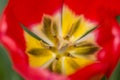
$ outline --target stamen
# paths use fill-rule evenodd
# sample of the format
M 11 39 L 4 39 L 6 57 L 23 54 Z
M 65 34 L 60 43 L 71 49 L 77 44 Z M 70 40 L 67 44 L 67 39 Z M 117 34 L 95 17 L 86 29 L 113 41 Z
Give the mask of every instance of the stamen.
M 46 49 L 35 48 L 33 49 L 32 49 L 28 51 L 27 52 L 32 55 L 37 56 L 47 55 L 45 53 L 49 51 Z
M 64 39 L 70 40 L 69 39 L 74 33 L 75 31 L 76 33 L 77 27 L 78 29 L 80 22 L 80 18 L 76 23 L 72 24 L 72 26 L 70 30 Z
M 74 47 L 82 47 L 89 46 L 93 46 L 95 44 L 85 41 L 77 43 L 76 44 L 75 42 Z
M 47 49 L 49 49 L 51 46 L 47 44 L 46 44 L 42 41 L 40 41 L 41 45 Z
M 95 44 L 84 41 L 85 42 L 81 42 L 78 44 L 74 44 L 73 46 L 75 47 L 70 46 L 73 48 L 70 48 L 69 52 L 70 50 L 70 53 L 78 55 L 88 55 L 93 54 L 100 49 L 99 48 L 96 44 L 95 46 Z
M 56 23 L 54 21 L 52 24 L 52 33 L 55 38 L 58 34 L 58 27 Z
M 59 50 L 60 53 L 64 53 L 66 50 L 68 46 L 68 44 L 64 44 L 64 46 L 61 46 Z
M 43 21 L 43 31 L 49 39 L 52 39 L 52 34 L 51 36 L 52 31 L 51 27 L 52 23 L 52 21 L 50 17 L 44 16 Z

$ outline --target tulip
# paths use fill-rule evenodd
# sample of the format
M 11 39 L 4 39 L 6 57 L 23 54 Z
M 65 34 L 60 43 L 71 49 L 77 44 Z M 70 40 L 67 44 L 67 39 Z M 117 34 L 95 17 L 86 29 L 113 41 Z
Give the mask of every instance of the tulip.
M 115 67 L 118 61 L 120 56 L 119 52 L 120 44 L 120 29 L 116 17 L 120 15 L 119 0 L 103 0 L 77 0 L 71 1 L 73 0 L 33 0 L 9 0 L 8 4 L 3 13 L 0 23 L 0 42 L 8 49 L 12 64 L 14 69 L 22 76 L 27 80 L 101 80 L 103 76 L 107 76 L 109 78 Z

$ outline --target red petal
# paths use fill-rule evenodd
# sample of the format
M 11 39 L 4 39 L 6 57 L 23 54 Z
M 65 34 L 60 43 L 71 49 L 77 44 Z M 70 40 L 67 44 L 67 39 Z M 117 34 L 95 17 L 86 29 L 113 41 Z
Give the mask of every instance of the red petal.
M 118 62 L 120 55 L 120 49 L 119 51 L 120 45 L 120 27 L 118 23 L 115 21 L 117 20 L 111 19 L 109 21 L 107 20 L 106 19 L 107 23 L 104 23 L 106 24 L 102 26 L 101 29 L 98 30 L 99 34 L 98 32 L 98 35 L 96 35 L 97 37 L 97 41 L 99 45 L 101 45 L 104 50 L 103 54 L 99 53 L 98 56 L 99 59 L 103 59 L 104 57 L 104 62 L 110 63 L 109 64 L 109 69 L 107 74 L 109 78 L 111 74 L 115 67 Z
M 3 18 L 2 20 L 2 25 L 0 26 L 2 33 L 5 33 L 3 34 L 7 35 L 12 38 L 19 47 L 20 48 L 24 51 L 25 49 L 25 43 L 23 31 L 21 27 L 19 25 L 17 21 L 14 16 L 13 14 L 12 16 L 12 13 L 7 14 L 9 13 L 3 15 L 4 20 Z
M 120 6 L 119 5 L 120 1 L 118 0 L 73 0 L 75 1 L 69 0 L 65 0 L 65 4 L 77 14 L 85 14 L 85 16 L 92 19 L 97 20 L 101 19 L 102 16 L 101 15 L 100 17 L 101 13 L 105 15 L 111 14 L 112 17 L 115 17 L 116 15 L 120 15 Z M 103 17 L 105 17 L 104 15 Z
M 33 0 L 35 1 L 31 0 L 14 0 L 13 2 L 12 0 L 10 5 L 15 16 L 17 20 L 20 20 L 18 21 L 28 26 L 30 26 L 32 24 L 40 22 L 42 18 L 43 14 L 48 14 L 50 15 L 54 13 L 59 10 L 60 10 L 60 9 L 62 5 L 62 0 Z
M 71 79 L 72 80 L 89 80 L 94 76 L 100 74 L 104 74 L 106 71 L 108 67 L 109 66 L 105 63 L 96 63 L 92 65 L 90 65 L 84 68 L 77 71 L 76 73 L 69 76 Z
M 106 0 L 106 3 L 103 3 L 106 5 L 108 2 L 108 6 L 104 6 L 107 7 L 112 13 L 113 11 L 114 15 L 120 15 L 120 4 L 119 6 L 120 0 Z

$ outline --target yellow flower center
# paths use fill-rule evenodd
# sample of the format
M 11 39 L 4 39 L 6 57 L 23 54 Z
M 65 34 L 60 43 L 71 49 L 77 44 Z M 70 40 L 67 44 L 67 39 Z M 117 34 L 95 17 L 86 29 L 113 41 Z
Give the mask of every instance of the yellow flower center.
M 64 6 L 62 15 L 61 17 L 58 13 L 54 15 L 53 16 L 53 17 L 48 15 L 44 15 L 41 23 L 35 26 L 32 30 L 33 30 L 32 34 L 28 33 L 31 31 L 25 30 L 26 47 L 27 45 L 26 52 L 27 54 L 29 59 L 29 63 L 31 67 L 40 68 L 38 67 L 46 68 L 53 72 L 56 72 L 62 74 L 68 75 L 73 73 L 78 69 L 88 65 L 91 64 L 96 61 L 96 53 L 99 49 L 98 45 L 96 43 L 95 45 L 94 36 L 91 37 L 91 32 L 96 28 L 96 24 L 85 19 L 83 15 L 78 16 L 73 13 L 68 7 Z

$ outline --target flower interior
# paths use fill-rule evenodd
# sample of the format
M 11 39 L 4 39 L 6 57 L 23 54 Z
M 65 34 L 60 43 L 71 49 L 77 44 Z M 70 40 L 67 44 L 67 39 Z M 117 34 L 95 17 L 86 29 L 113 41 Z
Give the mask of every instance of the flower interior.
M 44 15 L 41 22 L 33 27 L 31 32 L 27 28 L 23 27 L 25 31 L 26 48 L 26 52 L 28 56 L 28 59 L 30 67 L 37 68 L 42 68 L 50 70 L 50 71 L 58 73 L 58 74 L 69 75 L 73 73 L 79 69 L 91 64 L 92 64 L 97 61 L 97 60 L 96 56 L 97 52 L 100 48 L 95 42 L 94 36 L 92 33 L 97 27 L 95 23 L 85 18 L 84 15 L 77 15 L 73 12 L 68 7 L 64 6 L 61 17 L 59 13 L 59 12 L 55 14 L 52 16 L 45 14 Z

